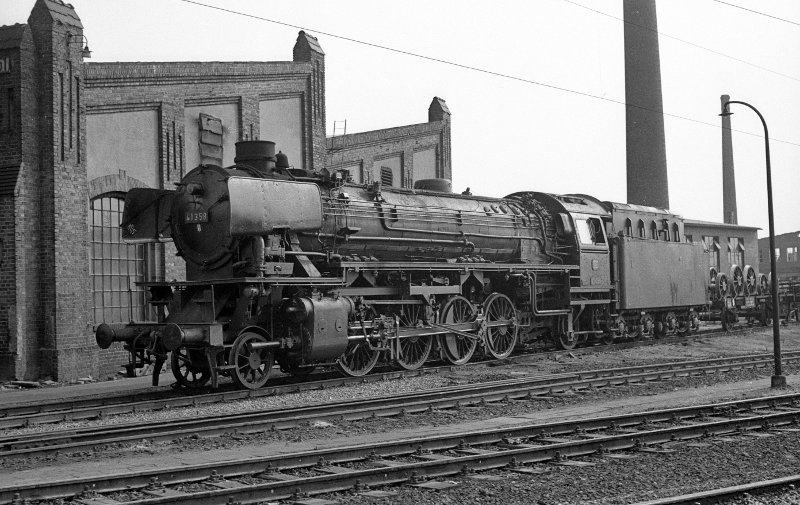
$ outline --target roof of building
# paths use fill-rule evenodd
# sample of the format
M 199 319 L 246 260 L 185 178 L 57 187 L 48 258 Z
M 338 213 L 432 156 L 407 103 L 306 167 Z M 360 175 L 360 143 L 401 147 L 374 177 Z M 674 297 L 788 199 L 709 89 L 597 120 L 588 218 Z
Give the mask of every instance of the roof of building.
M 19 47 L 24 33 L 27 26 L 26 24 L 16 24 L 12 25 L 0 26 L 0 49 L 11 49 Z
M 800 238 L 800 231 L 792 231 L 794 232 L 789 232 L 780 234 L 776 234 L 775 237 L 776 239 L 783 238 Z M 759 238 L 759 241 L 765 240 L 769 240 L 769 236 Z
M 760 230 L 760 227 L 748 226 L 736 224 L 714 222 L 698 220 L 688 219 L 684 219 L 685 224 L 711 227 L 716 228 L 742 229 L 745 230 Z
M 300 31 L 298 35 L 299 40 L 301 36 L 306 40 L 311 50 L 312 50 L 320 54 L 325 54 L 317 38 L 309 34 L 304 31 Z
M 77 27 L 84 28 L 72 4 L 66 3 L 61 0 L 37 0 L 40 2 L 49 10 L 54 20 L 60 21 L 66 24 Z

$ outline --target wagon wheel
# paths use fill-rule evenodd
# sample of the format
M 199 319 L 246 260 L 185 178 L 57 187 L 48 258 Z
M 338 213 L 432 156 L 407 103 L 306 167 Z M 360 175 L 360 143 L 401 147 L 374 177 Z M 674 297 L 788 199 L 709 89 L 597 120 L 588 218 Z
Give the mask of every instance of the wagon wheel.
M 699 330 L 700 324 L 700 320 L 699 316 L 695 310 L 690 310 L 689 314 L 688 325 L 688 333 L 695 333 Z
M 427 359 L 432 348 L 433 338 L 426 336 L 410 336 L 412 337 L 399 338 L 397 348 L 398 352 L 395 358 L 396 363 L 402 368 L 408 370 L 414 370 L 420 367 Z M 400 327 L 417 327 L 425 318 L 425 306 L 421 304 L 403 304 L 399 313 Z
M 453 333 L 449 333 L 439 336 L 439 344 L 442 350 L 442 354 L 447 361 L 455 365 L 461 365 L 467 363 L 474 353 L 478 342 L 477 338 L 471 338 Z M 443 325 L 469 322 L 474 320 L 477 313 L 476 309 L 469 300 L 460 295 L 456 295 L 448 299 L 441 310 L 439 323 Z
M 511 300 L 505 294 L 495 293 L 488 297 L 484 303 L 485 317 L 487 323 L 486 336 L 486 351 L 493 357 L 497 359 L 503 359 L 509 356 L 517 343 L 518 330 L 516 310 Z M 503 323 L 498 325 L 495 323 Z
M 767 275 L 759 273 L 758 278 L 757 295 L 768 295 L 770 291 L 769 282 Z
M 709 279 L 708 288 L 710 295 L 710 299 L 716 299 L 718 295 L 717 287 L 718 277 L 718 270 L 714 267 L 709 267 Z
M 183 347 L 171 351 L 171 366 L 172 372 L 179 385 L 191 389 L 195 389 L 203 387 L 211 378 L 211 372 L 208 368 L 208 363 L 205 355 L 202 349 L 188 349 Z
M 730 284 L 730 291 L 731 295 L 736 296 L 741 296 L 744 291 L 744 276 L 741 268 L 737 265 L 733 265 L 730 270 L 729 282 Z
M 757 275 L 754 268 L 750 265 L 746 265 L 743 272 L 744 278 L 744 293 L 747 295 L 755 295 L 758 290 L 758 282 Z
M 678 327 L 678 321 L 677 317 L 674 312 L 668 312 L 664 317 L 663 325 L 664 333 L 671 335 L 675 333 Z
M 337 364 L 343 373 L 347 375 L 356 377 L 365 375 L 371 371 L 377 362 L 379 355 L 379 351 L 370 348 L 369 342 L 364 341 L 358 342 L 350 342 L 345 351 L 337 360 Z
M 266 337 L 257 333 L 245 331 L 238 336 L 231 347 L 228 362 L 232 366 L 231 375 L 234 381 L 240 388 L 251 389 L 257 389 L 261 387 L 267 382 L 273 365 L 274 357 L 272 350 L 265 348 L 253 350 L 250 344 L 259 343 L 264 343 L 268 341 Z
M 727 274 L 722 273 L 717 276 L 716 295 L 717 299 L 724 300 L 728 293 L 729 289 L 729 280 Z
M 641 317 L 639 325 L 637 329 L 637 338 L 646 338 L 654 335 L 654 321 L 652 315 L 646 314 Z

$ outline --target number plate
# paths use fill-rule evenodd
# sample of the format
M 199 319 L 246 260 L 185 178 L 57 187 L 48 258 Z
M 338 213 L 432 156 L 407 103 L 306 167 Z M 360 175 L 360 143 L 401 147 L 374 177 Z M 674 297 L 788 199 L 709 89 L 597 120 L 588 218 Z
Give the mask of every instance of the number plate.
M 200 223 L 204 223 L 208 222 L 208 212 L 185 212 L 185 223 L 189 224 Z

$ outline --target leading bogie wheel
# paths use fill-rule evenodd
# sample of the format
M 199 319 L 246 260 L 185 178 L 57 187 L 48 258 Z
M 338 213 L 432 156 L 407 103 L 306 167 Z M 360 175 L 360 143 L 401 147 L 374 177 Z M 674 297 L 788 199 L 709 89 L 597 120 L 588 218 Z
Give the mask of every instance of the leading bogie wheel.
M 252 349 L 251 344 L 269 342 L 266 337 L 258 333 L 246 331 L 238 336 L 231 347 L 229 357 L 229 365 L 233 366 L 231 373 L 233 380 L 240 388 L 251 389 L 257 389 L 263 386 L 268 380 L 274 361 L 274 353 L 270 348 Z
M 395 359 L 396 363 L 402 368 L 408 370 L 414 370 L 422 366 L 428 358 L 432 348 L 433 340 L 430 336 L 412 336 L 408 337 L 399 338 L 396 348 L 397 352 Z M 417 327 L 424 319 L 424 315 L 425 307 L 420 304 L 403 304 L 401 308 L 399 316 L 401 327 Z
M 487 324 L 485 345 L 487 353 L 497 359 L 503 359 L 509 356 L 516 345 L 519 327 L 517 323 L 517 312 L 510 298 L 500 293 L 493 293 L 484 302 L 485 319 Z
M 208 363 L 203 349 L 190 349 L 183 347 L 171 351 L 171 366 L 172 372 L 179 385 L 191 389 L 197 389 L 202 387 L 211 379 L 211 372 L 208 368 Z
M 374 367 L 377 362 L 379 355 L 379 351 L 371 348 L 368 342 L 365 341 L 349 342 L 346 351 L 337 359 L 337 364 L 342 372 L 346 375 L 355 377 L 359 377 L 368 374 Z
M 470 338 L 464 335 L 453 333 L 447 333 L 439 337 L 439 343 L 444 359 L 454 365 L 462 365 L 468 362 L 476 350 L 478 341 L 477 336 Z M 463 296 L 457 295 L 449 298 L 441 310 L 439 323 L 444 325 L 470 322 L 475 319 L 477 311 L 473 304 Z

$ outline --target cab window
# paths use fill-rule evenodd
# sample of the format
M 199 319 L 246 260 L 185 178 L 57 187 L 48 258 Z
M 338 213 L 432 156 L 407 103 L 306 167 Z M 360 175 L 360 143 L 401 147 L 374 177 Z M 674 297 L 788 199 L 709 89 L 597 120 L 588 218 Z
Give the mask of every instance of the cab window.
M 579 240 L 582 245 L 603 245 L 606 243 L 605 236 L 603 232 L 602 224 L 599 218 L 588 218 L 584 219 L 575 219 Z

